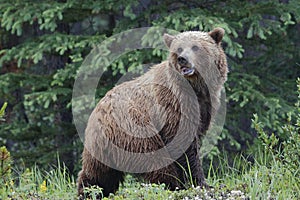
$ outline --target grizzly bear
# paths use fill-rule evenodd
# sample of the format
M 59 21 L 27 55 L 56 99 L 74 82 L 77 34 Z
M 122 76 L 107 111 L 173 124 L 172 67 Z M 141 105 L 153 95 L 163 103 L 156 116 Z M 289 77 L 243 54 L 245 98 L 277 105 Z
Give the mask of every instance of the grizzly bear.
M 227 78 L 228 71 L 226 57 L 221 46 L 221 42 L 225 31 L 221 28 L 216 28 L 210 32 L 192 31 L 180 33 L 174 36 L 164 33 L 163 40 L 169 51 L 169 56 L 167 60 L 154 66 L 143 75 L 135 79 L 116 86 L 105 95 L 96 106 L 89 118 L 85 134 L 84 148 L 82 156 L 82 168 L 78 176 L 78 195 L 84 199 L 84 187 L 95 186 L 102 188 L 103 197 L 115 192 L 123 181 L 126 172 L 134 173 L 151 183 L 165 183 L 169 189 L 183 188 L 191 179 L 197 186 L 206 186 L 199 153 L 202 139 L 208 130 L 219 107 L 222 87 Z

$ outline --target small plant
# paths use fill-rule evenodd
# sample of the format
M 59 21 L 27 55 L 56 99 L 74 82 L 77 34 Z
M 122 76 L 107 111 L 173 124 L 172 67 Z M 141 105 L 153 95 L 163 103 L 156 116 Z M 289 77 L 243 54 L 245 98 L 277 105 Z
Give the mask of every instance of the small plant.
M 101 188 L 98 186 L 94 185 L 90 187 L 85 187 L 84 189 L 84 193 L 85 199 L 96 200 L 100 198 L 100 196 L 102 200 L 103 197 L 102 188 Z
M 46 180 L 45 180 L 41 183 L 43 184 L 40 184 L 39 190 L 41 193 L 45 193 L 47 191 L 47 187 Z
M 273 132 L 271 135 L 270 135 L 264 131 L 264 127 L 262 123 L 260 121 L 259 123 L 258 115 L 256 114 L 254 114 L 254 119 L 252 119 L 252 124 L 255 130 L 257 131 L 259 140 L 267 151 L 274 152 L 276 147 L 278 144 L 279 140 L 275 135 Z
M 10 153 L 5 146 L 1 146 L 3 147 L 0 147 L 0 195 L 1 193 L 2 194 L 12 187 L 13 186 L 13 182 L 11 176 L 11 158 Z M 1 198 L 1 194 L 0 196 L 0 200 Z
M 3 183 L 5 183 L 10 180 L 11 176 L 11 160 L 10 153 L 5 146 L 1 146 L 3 147 L 0 147 L 0 173 L 1 177 L 0 181 Z
M 293 172 L 294 172 L 295 177 L 300 177 L 300 168 L 299 170 L 300 164 L 300 79 L 299 77 L 297 81 L 298 95 L 298 100 L 296 104 L 295 105 L 296 109 L 295 110 L 296 114 L 295 115 L 297 119 L 296 118 L 296 123 L 294 126 L 292 123 L 292 115 L 290 112 L 288 115 L 288 121 L 287 125 L 284 126 L 283 129 L 285 132 L 289 133 L 289 138 L 285 141 L 283 143 L 283 151 L 282 155 L 286 166 Z
M 5 114 L 5 110 L 7 106 L 7 105 L 6 101 L 1 108 L 0 111 L 0 121 L 4 120 L 3 117 Z
M 145 183 L 143 183 L 139 182 L 130 175 L 126 175 L 125 181 L 120 188 L 116 193 L 117 194 L 111 194 L 108 198 L 104 198 L 104 200 L 112 199 L 117 200 L 129 199 L 144 200 L 150 200 L 154 199 L 158 200 L 173 199 L 175 198 L 169 198 L 172 194 L 172 192 L 166 188 L 165 184 Z

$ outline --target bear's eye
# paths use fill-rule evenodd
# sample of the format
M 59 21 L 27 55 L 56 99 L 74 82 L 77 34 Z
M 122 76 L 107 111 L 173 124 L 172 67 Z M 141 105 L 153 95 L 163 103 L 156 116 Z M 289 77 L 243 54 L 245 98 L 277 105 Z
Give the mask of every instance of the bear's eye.
M 199 49 L 199 47 L 197 46 L 193 46 L 192 49 L 194 51 L 198 51 Z
M 180 53 L 184 50 L 180 47 L 177 49 L 178 53 Z

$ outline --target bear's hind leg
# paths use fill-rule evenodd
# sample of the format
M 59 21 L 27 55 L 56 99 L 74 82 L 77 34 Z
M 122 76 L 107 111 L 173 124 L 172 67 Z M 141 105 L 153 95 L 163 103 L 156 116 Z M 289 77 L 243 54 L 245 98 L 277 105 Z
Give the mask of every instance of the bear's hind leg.
M 121 172 L 115 170 L 107 172 L 104 174 L 99 174 L 98 173 L 99 177 L 89 177 L 88 173 L 82 170 L 79 174 L 78 179 L 78 196 L 81 196 L 83 200 L 84 198 L 88 196 L 88 194 L 84 194 L 84 189 L 85 187 L 98 186 L 103 189 L 102 190 L 102 195 L 99 194 L 97 198 L 101 199 L 101 196 L 105 197 L 109 196 L 110 193 L 115 193 L 117 190 L 119 186 L 124 180 L 124 174 Z
M 102 189 L 102 193 L 104 197 L 106 197 L 111 193 L 112 193 L 116 192 L 119 186 L 124 180 L 124 173 L 120 171 L 110 168 L 91 156 L 91 154 L 87 155 L 86 150 L 84 153 L 86 154 L 83 161 L 83 165 L 82 169 L 79 173 L 77 182 L 78 186 L 78 195 L 81 199 L 85 199 L 84 188 L 87 187 L 94 186 L 98 186 Z M 102 195 L 98 195 L 97 199 L 101 199 Z

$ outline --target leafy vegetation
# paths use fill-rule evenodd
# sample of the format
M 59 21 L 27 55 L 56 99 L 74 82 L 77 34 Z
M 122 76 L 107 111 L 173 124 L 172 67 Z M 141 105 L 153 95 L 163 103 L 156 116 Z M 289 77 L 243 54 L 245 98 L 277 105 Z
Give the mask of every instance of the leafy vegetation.
M 67 174 L 76 174 L 80 167 L 80 156 L 82 145 L 74 125 L 71 110 L 72 90 L 76 73 L 85 58 L 93 47 L 115 34 L 134 28 L 157 26 L 177 31 L 200 30 L 207 31 L 218 26 L 224 28 L 226 32 L 223 43 L 228 59 L 230 71 L 226 87 L 227 99 L 227 116 L 224 129 L 218 139 L 218 145 L 203 162 L 209 183 L 214 186 L 214 192 L 210 192 L 210 196 L 226 193 L 231 190 L 240 190 L 248 197 L 266 199 L 299 199 L 299 131 L 299 103 L 294 107 L 297 97 L 295 81 L 300 75 L 300 41 L 299 37 L 300 23 L 300 4 L 298 0 L 278 1 L 240 1 L 236 0 L 224 1 L 205 0 L 173 1 L 122 0 L 101 2 L 92 0 L 46 0 L 36 1 L 32 0 L 16 1 L 0 0 L 0 143 L 2 155 L 1 160 L 2 164 L 0 182 L 1 198 L 42 198 L 51 199 L 72 198 L 76 195 L 73 176 Z M 128 52 L 110 65 L 99 83 L 97 98 L 101 98 L 118 80 L 121 75 L 133 71 L 141 71 L 142 64 L 159 62 L 167 57 L 166 52 L 158 49 L 149 49 Z M 169 197 L 181 199 L 185 196 L 193 196 L 202 195 L 199 189 L 193 188 L 181 191 L 171 192 L 161 185 L 142 185 L 129 178 L 122 189 L 112 198 L 162 198 Z M 143 38 L 143 44 L 156 44 L 161 35 L 153 37 L 146 34 Z M 66 166 L 61 168 L 57 161 L 57 154 Z M 15 170 L 11 170 L 12 159 Z M 96 193 L 100 188 L 92 188 Z M 53 169 L 53 164 L 58 166 Z
M 6 148 L 6 147 L 2 146 L 4 147 L 0 147 L 0 182 L 1 186 L 0 189 L 1 193 L 8 187 L 12 185 L 13 184 L 11 174 L 11 164 L 12 162 L 10 154 Z
M 3 199 L 76 199 L 76 192 L 75 182 L 74 178 L 69 175 L 65 166 L 58 165 L 58 167 L 54 167 L 48 171 L 42 171 L 36 166 L 31 168 L 27 168 L 21 171 L 17 171 L 17 174 L 14 179 L 12 178 L 10 182 L 0 187 L 0 198 Z
M 0 120 L 3 120 L 3 118 L 5 114 L 5 110 L 7 106 L 7 103 L 4 103 L 0 110 Z

